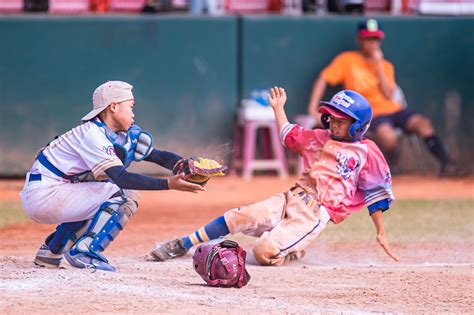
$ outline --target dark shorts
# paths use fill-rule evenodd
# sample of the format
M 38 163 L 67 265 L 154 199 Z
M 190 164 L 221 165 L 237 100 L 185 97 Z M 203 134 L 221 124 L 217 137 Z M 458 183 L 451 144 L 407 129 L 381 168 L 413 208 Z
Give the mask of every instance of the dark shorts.
M 374 118 L 373 119 L 370 126 L 370 130 L 375 131 L 378 127 L 379 126 L 384 123 L 387 123 L 393 126 L 393 127 L 397 127 L 402 129 L 407 132 L 406 125 L 411 116 L 412 116 L 417 113 L 412 110 L 408 109 L 404 109 L 402 110 L 389 115 L 378 116 Z

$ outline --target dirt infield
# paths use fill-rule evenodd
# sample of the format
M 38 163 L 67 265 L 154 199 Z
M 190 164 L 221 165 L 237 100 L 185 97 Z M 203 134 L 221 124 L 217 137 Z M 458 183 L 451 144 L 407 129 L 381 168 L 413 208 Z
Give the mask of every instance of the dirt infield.
M 52 270 L 33 267 L 32 257 L 43 239 L 54 227 L 29 222 L 0 228 L 0 314 L 33 312 L 38 313 L 92 312 L 153 313 L 342 313 L 394 313 L 468 313 L 473 311 L 474 283 L 473 279 L 474 237 L 456 242 L 392 242 L 392 247 L 402 259 L 399 263 L 392 262 L 374 242 L 330 241 L 323 239 L 312 246 L 302 260 L 280 267 L 262 267 L 254 265 L 250 258 L 248 269 L 252 277 L 249 285 L 241 289 L 208 288 L 191 267 L 190 255 L 172 262 L 159 263 L 147 261 L 143 258 L 155 242 L 193 231 L 227 209 L 256 201 L 288 188 L 294 182 L 294 178 L 282 181 L 272 177 L 261 177 L 251 182 L 245 182 L 238 178 L 230 177 L 212 181 L 204 193 L 195 195 L 176 192 L 144 192 L 142 196 L 139 212 L 107 252 L 108 258 L 120 269 L 119 273 L 92 272 L 81 270 Z M 454 180 L 440 180 L 428 177 L 402 177 L 394 178 L 394 191 L 398 199 L 431 199 L 474 198 L 474 179 Z M 1 181 L 0 186 L 0 201 L 17 201 L 21 181 Z M 253 239 L 238 235 L 236 239 L 249 249 Z

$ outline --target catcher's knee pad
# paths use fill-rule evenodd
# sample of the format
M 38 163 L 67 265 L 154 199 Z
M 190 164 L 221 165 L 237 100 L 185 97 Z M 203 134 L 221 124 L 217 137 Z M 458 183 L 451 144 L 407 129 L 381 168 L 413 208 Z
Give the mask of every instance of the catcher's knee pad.
M 132 200 L 121 195 L 120 198 L 113 198 L 103 204 L 102 205 L 94 217 L 85 235 L 79 240 L 74 248 L 74 251 L 86 253 L 104 261 L 108 260 L 99 253 L 103 252 L 124 228 L 128 223 L 130 219 L 137 210 L 137 204 Z
M 285 256 L 281 254 L 279 249 L 276 244 L 267 238 L 263 237 L 256 240 L 253 246 L 253 254 L 257 262 L 261 265 L 267 266 L 274 265 L 282 265 L 285 260 Z

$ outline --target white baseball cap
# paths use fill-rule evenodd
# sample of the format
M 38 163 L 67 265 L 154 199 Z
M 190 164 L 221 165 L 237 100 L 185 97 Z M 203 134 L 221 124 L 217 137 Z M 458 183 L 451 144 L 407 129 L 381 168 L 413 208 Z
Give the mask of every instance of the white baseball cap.
M 96 88 L 94 92 L 92 97 L 93 105 L 93 110 L 83 117 L 81 121 L 88 121 L 92 119 L 108 107 L 111 103 L 115 102 L 117 103 L 135 99 L 132 93 L 133 86 L 125 82 L 119 81 L 109 81 Z

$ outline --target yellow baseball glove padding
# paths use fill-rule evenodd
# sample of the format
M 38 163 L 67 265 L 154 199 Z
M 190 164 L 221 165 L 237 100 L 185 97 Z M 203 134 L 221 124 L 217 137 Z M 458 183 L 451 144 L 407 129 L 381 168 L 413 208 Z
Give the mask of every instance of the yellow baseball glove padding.
M 177 162 L 173 168 L 173 173 L 174 175 L 182 173 L 185 173 L 185 177 L 187 181 L 198 184 L 204 186 L 208 182 L 211 177 L 218 176 L 224 176 L 227 169 L 227 166 L 222 165 L 218 162 L 214 160 L 198 157 L 194 157 L 187 159 L 182 159 Z

